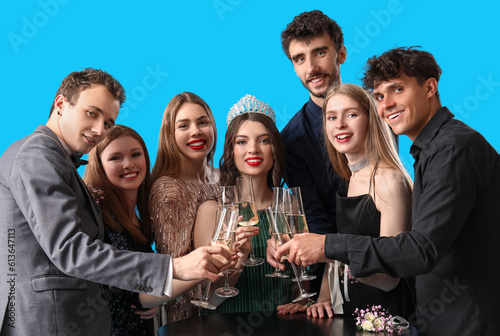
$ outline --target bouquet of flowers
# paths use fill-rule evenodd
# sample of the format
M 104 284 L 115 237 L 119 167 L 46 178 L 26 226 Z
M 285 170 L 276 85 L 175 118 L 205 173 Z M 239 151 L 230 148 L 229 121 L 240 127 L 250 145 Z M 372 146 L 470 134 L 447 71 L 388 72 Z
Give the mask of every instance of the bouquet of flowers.
M 362 331 L 376 332 L 381 332 L 385 331 L 391 333 L 395 332 L 391 322 L 392 316 L 384 309 L 379 305 L 377 306 L 367 307 L 366 309 L 362 309 L 356 308 L 354 315 L 357 315 L 356 320 L 357 330 Z

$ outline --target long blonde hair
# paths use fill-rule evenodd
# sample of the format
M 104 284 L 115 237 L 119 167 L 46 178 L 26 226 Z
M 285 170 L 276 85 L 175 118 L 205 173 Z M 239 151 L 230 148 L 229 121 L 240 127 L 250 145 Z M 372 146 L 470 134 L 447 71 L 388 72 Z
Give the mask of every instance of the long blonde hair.
M 330 87 L 326 95 L 323 105 L 323 127 L 325 143 L 330 160 L 335 171 L 342 177 L 348 181 L 350 180 L 351 174 L 345 154 L 339 153 L 329 141 L 326 131 L 326 119 L 327 105 L 330 99 L 337 95 L 343 95 L 352 99 L 358 103 L 362 109 L 368 116 L 368 132 L 365 140 L 364 147 L 365 154 L 370 163 L 375 167 L 372 177 L 372 181 L 380 163 L 384 163 L 388 167 L 401 172 L 409 190 L 412 190 L 413 183 L 408 173 L 405 169 L 400 159 L 395 146 L 395 142 L 389 127 L 377 114 L 377 104 L 371 95 L 361 87 L 353 84 L 341 84 L 343 85 Z
M 190 92 L 183 92 L 174 96 L 168 104 L 164 112 L 159 137 L 158 151 L 151 175 L 153 181 L 163 176 L 168 176 L 174 178 L 179 178 L 182 171 L 181 155 L 175 139 L 175 120 L 178 112 L 184 103 L 191 103 L 200 105 L 205 109 L 214 132 L 213 146 L 207 156 L 207 162 L 212 169 L 213 167 L 213 162 L 216 146 L 217 134 L 215 120 L 211 111 L 207 103 L 201 98 L 195 94 Z

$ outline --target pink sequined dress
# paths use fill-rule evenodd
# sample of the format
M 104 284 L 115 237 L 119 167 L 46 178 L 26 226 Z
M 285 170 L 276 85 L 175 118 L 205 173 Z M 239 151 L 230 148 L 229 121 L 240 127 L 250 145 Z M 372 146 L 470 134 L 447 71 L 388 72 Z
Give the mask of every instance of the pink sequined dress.
M 156 180 L 152 187 L 149 202 L 150 213 L 152 219 L 151 223 L 157 251 L 163 254 L 168 254 L 174 258 L 183 256 L 194 250 L 193 233 L 198 207 L 207 200 L 216 199 L 219 191 L 219 184 L 213 184 L 189 182 L 165 176 Z M 201 285 L 197 285 L 189 291 L 169 302 L 162 307 L 160 325 L 200 315 L 200 308 L 190 304 L 190 299 L 198 299 L 202 297 Z

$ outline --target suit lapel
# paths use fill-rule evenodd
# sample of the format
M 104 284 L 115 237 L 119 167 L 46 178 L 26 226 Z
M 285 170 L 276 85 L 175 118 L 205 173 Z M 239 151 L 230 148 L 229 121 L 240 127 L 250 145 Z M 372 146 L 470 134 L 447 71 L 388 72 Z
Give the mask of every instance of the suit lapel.
M 94 198 L 91 194 L 86 185 L 79 174 L 74 165 L 69 155 L 64 148 L 61 143 L 59 139 L 52 130 L 42 124 L 35 130 L 45 134 L 53 139 L 61 148 L 66 154 L 66 158 L 70 166 L 73 167 L 73 173 L 81 188 L 83 193 L 87 198 L 88 202 L 91 206 L 92 211 L 98 225 L 98 239 L 102 240 L 104 237 L 104 226 L 100 209 Z

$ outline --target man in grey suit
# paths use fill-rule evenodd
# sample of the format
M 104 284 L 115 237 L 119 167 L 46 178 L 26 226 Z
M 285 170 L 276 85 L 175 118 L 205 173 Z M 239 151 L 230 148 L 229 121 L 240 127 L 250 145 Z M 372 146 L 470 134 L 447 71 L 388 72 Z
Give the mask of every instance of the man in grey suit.
M 105 135 L 113 125 L 125 96 L 122 86 L 110 75 L 100 70 L 87 69 L 69 74 L 62 82 L 52 106 L 47 124 L 39 126 L 33 133 L 10 146 L 0 158 L 0 268 L 1 276 L 0 311 L 4 313 L 0 335 L 110 335 L 111 325 L 109 309 L 100 284 L 104 284 L 128 290 L 160 296 L 171 295 L 172 279 L 188 280 L 208 278 L 214 282 L 223 265 L 210 254 L 221 254 L 229 260 L 232 256 L 221 247 L 203 247 L 182 258 L 171 259 L 168 255 L 122 251 L 102 242 L 104 229 L 99 209 L 76 170 L 74 163 L 80 160 L 75 154 L 88 153 Z

